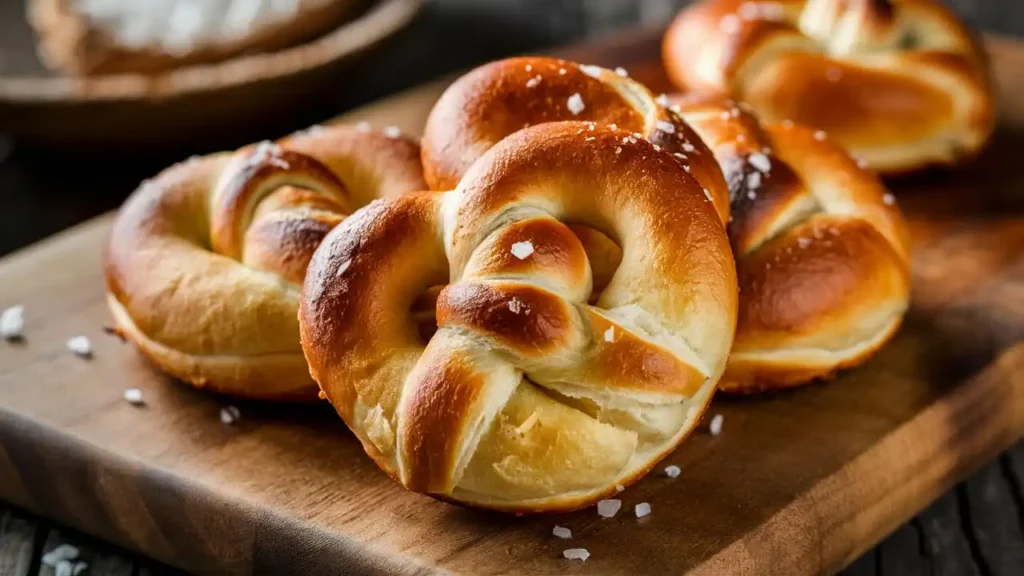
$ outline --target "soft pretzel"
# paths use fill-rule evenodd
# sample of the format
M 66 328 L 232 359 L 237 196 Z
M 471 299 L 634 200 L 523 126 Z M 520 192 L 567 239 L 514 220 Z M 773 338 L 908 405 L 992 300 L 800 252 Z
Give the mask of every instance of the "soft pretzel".
M 505 137 L 523 128 L 549 122 L 566 121 L 584 121 L 625 131 L 624 141 L 644 138 L 673 154 L 705 187 L 723 221 L 728 219 L 728 191 L 711 153 L 690 128 L 658 98 L 641 84 L 629 78 L 622 70 L 616 71 L 546 57 L 526 57 L 501 60 L 484 65 L 459 78 L 446 90 L 429 115 L 422 143 L 422 157 L 426 180 L 433 190 L 453 190 L 472 163 Z
M 301 284 L 309 258 L 326 233 L 348 214 L 377 197 L 389 197 L 425 188 L 415 142 L 349 127 L 315 128 L 274 143 L 267 142 L 234 152 L 209 155 L 176 165 L 144 184 L 127 201 L 117 217 L 106 254 L 108 302 L 119 330 L 159 367 L 179 379 L 220 392 L 253 398 L 296 399 L 315 396 L 316 384 L 310 379 L 299 343 L 297 314 Z
M 630 132 L 577 122 L 547 123 L 516 132 L 491 148 L 473 165 L 453 192 L 414 194 L 370 204 L 329 234 L 310 262 L 299 313 L 302 342 L 314 379 L 378 465 L 409 489 L 472 505 L 516 512 L 559 510 L 584 506 L 638 478 L 694 429 L 724 369 L 735 326 L 736 274 L 724 228 L 701 186 L 670 153 L 644 139 L 623 140 Z M 581 222 L 613 238 L 627 255 L 594 305 L 589 305 L 592 273 L 581 242 L 563 222 Z M 426 288 L 448 283 L 437 298 L 437 332 L 424 343 L 409 310 Z
M 878 178 L 861 167 L 821 132 L 787 122 L 759 124 L 752 114 L 723 97 L 691 96 L 671 99 L 681 105 L 677 109 L 713 150 L 727 179 L 732 199 L 732 219 L 728 229 L 738 269 L 740 294 L 737 332 L 727 371 L 720 384 L 722 390 L 743 392 L 798 385 L 865 361 L 893 335 L 908 308 L 910 285 L 909 234 L 902 215 Z
M 663 57 L 669 76 L 681 89 L 724 92 L 750 104 L 763 121 L 778 122 L 786 120 L 822 129 L 870 167 L 883 173 L 906 172 L 934 164 L 952 164 L 979 151 L 993 131 L 995 115 L 992 91 L 985 54 L 955 15 L 936 0 L 778 0 L 774 1 L 706 0 L 683 10 L 669 28 L 663 44 Z

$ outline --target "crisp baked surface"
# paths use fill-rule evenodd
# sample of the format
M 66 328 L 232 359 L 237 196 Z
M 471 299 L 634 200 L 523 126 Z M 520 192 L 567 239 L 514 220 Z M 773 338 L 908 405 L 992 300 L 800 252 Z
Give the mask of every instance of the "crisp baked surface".
M 987 60 L 981 47 L 951 11 L 936 0 L 780 0 L 774 1 L 706 0 L 683 10 L 670 27 L 663 42 L 663 56 L 668 75 L 683 90 L 723 92 L 750 104 L 764 122 L 791 121 L 821 129 L 873 169 L 887 173 L 912 171 L 934 164 L 954 164 L 977 153 L 989 139 L 995 124 L 995 110 Z
M 330 233 L 313 257 L 306 278 L 300 312 L 302 342 L 313 378 L 380 467 L 408 488 L 471 505 L 523 513 L 583 507 L 639 478 L 695 428 L 725 367 L 736 320 L 736 272 L 724 227 L 704 188 L 672 153 L 623 129 L 587 122 L 548 122 L 513 133 L 482 154 L 452 191 L 415 194 L 372 203 Z M 603 290 L 594 298 L 592 273 L 583 244 L 565 222 L 581 223 L 613 240 L 626 255 Z M 448 283 L 437 296 L 437 332 L 424 341 L 412 308 L 430 287 Z
M 422 142 L 423 167 L 428 184 L 435 190 L 453 190 L 471 165 L 500 140 L 523 128 L 556 121 L 584 121 L 624 131 L 623 142 L 644 138 L 671 153 L 704 185 L 723 221 L 728 220 L 728 191 L 713 156 L 694 131 L 641 84 L 616 71 L 551 58 L 527 57 L 500 60 L 479 67 L 455 81 L 444 93 L 429 115 Z
M 802 384 L 865 361 L 894 334 L 908 308 L 910 294 L 909 231 L 893 197 L 874 174 L 864 169 L 839 146 L 821 132 L 787 122 L 761 124 L 748 110 L 721 96 L 673 97 L 681 114 L 713 150 L 728 182 L 732 201 L 732 221 L 728 227 L 739 273 L 739 314 L 736 338 L 721 389 L 747 392 Z
M 335 28 L 367 2 L 362 0 L 28 0 L 28 17 L 38 36 L 38 49 L 41 59 L 48 67 L 68 73 L 85 75 L 128 73 L 153 74 L 185 65 L 217 61 L 244 52 L 271 51 L 300 43 Z
M 108 301 L 119 329 L 165 372 L 193 384 L 233 395 L 262 398 L 312 397 L 316 391 L 299 347 L 297 312 L 301 285 L 310 256 L 327 232 L 355 209 L 375 198 L 395 196 L 424 188 L 415 142 L 346 126 L 313 129 L 282 140 L 185 161 L 146 182 L 126 201 L 116 220 L 106 255 Z

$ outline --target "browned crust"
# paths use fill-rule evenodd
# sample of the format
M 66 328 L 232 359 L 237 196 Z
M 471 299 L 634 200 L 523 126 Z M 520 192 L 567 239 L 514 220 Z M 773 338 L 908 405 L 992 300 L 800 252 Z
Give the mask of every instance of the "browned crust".
M 935 164 L 957 164 L 977 154 L 988 140 L 995 126 L 995 105 L 987 60 L 977 41 L 954 14 L 935 0 L 905 0 L 882 2 L 835 3 L 831 10 L 817 14 L 818 33 L 834 39 L 837 27 L 858 24 L 860 37 L 853 39 L 869 47 L 862 50 L 855 45 L 848 54 L 834 57 L 797 26 L 807 0 L 784 0 L 783 18 L 742 18 L 744 3 L 740 0 L 706 0 L 681 11 L 668 30 L 663 41 L 663 57 L 669 77 L 681 89 L 727 93 L 750 104 L 763 119 L 770 121 L 790 120 L 824 130 L 875 169 L 887 173 L 904 173 Z M 905 48 L 895 43 L 903 33 L 923 46 Z M 942 47 L 930 45 L 920 35 L 942 36 Z

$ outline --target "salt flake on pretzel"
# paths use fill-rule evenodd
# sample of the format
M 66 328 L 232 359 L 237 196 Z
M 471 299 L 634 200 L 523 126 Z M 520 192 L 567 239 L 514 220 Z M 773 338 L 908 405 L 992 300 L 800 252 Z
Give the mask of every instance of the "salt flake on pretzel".
M 432 190 L 449 190 L 455 188 L 472 163 L 505 137 L 524 128 L 550 122 L 565 121 L 587 122 L 587 129 L 601 125 L 624 132 L 620 137 L 624 144 L 642 138 L 669 152 L 695 176 L 712 200 L 723 222 L 728 219 L 728 193 L 720 172 L 710 152 L 689 126 L 643 85 L 613 70 L 545 57 L 525 57 L 501 60 L 481 66 L 455 81 L 444 93 L 429 115 L 422 143 L 422 155 L 425 177 Z
M 267 142 L 231 153 L 218 153 L 178 164 L 142 185 L 126 202 L 116 220 L 106 254 L 107 300 L 119 332 L 136 344 L 158 367 L 179 379 L 223 393 L 255 398 L 298 399 L 315 397 L 316 392 L 299 345 L 297 313 L 301 285 L 310 256 L 327 232 L 355 209 L 377 197 L 386 197 L 424 188 L 416 143 L 341 126 L 298 133 L 277 143 Z
M 640 477 L 694 429 L 725 367 L 736 319 L 736 271 L 722 222 L 699 182 L 667 151 L 643 139 L 622 143 L 622 132 L 601 124 L 582 131 L 580 122 L 552 122 L 518 131 L 493 146 L 474 163 L 453 192 L 416 194 L 376 202 L 356 213 L 328 235 L 309 265 L 300 311 L 301 339 L 314 379 L 377 464 L 407 488 L 471 505 L 523 513 L 584 507 Z M 604 290 L 593 299 L 591 269 L 582 242 L 564 222 L 585 223 L 618 242 L 625 256 Z M 437 331 L 424 343 L 411 310 L 425 289 L 447 283 L 437 298 Z
M 772 122 L 791 121 L 821 129 L 873 169 L 887 173 L 912 171 L 934 164 L 952 164 L 978 153 L 994 129 L 995 111 L 987 60 L 980 46 L 951 11 L 936 0 L 704 0 L 683 10 L 667 31 L 663 44 L 663 57 L 668 75 L 683 90 L 722 92 L 749 103 L 762 120 Z

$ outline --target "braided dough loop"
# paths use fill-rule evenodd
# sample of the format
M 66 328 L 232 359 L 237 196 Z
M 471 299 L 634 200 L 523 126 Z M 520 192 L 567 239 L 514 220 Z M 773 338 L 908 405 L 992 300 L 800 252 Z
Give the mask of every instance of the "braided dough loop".
M 472 505 L 519 512 L 580 508 L 640 477 L 695 426 L 725 366 L 735 322 L 735 269 L 722 223 L 699 185 L 669 153 L 644 140 L 622 145 L 624 131 L 571 122 L 542 124 L 508 136 L 477 161 L 454 192 L 411 195 L 369 205 L 329 234 L 310 262 L 300 313 L 302 343 L 314 378 L 377 464 L 408 488 Z M 617 240 L 626 256 L 594 306 L 586 304 L 592 289 L 589 262 L 580 241 L 564 222 L 584 223 Z M 425 288 L 448 282 L 437 300 L 438 331 L 424 345 L 409 310 Z
M 238 396 L 274 399 L 314 398 L 316 390 L 299 347 L 297 313 L 301 283 L 309 259 L 326 233 L 357 207 L 376 196 L 390 196 L 425 188 L 415 142 L 341 126 L 312 129 L 275 143 L 267 142 L 231 153 L 217 153 L 175 165 L 144 184 L 130 197 L 118 215 L 106 254 L 108 302 L 118 329 L 163 371 L 195 385 Z
M 822 129 L 874 170 L 889 173 L 913 171 L 932 164 L 953 164 L 978 152 L 991 135 L 995 121 L 993 93 L 984 52 L 952 12 L 935 0 L 786 0 L 774 1 L 706 0 L 682 11 L 668 30 L 663 45 L 663 56 L 669 77 L 683 90 L 724 92 L 751 105 L 762 120 L 770 122 L 790 121 Z
M 891 337 L 900 324 L 910 302 L 909 233 L 900 211 L 877 177 L 861 168 L 837 145 L 813 130 L 790 123 L 758 123 L 754 116 L 723 97 L 674 97 L 683 116 L 715 152 L 731 190 L 733 220 L 728 229 L 738 268 L 740 290 L 738 327 L 729 365 L 720 385 L 723 390 L 743 392 L 797 385 L 864 362 Z
M 422 159 L 427 182 L 433 190 L 453 190 L 471 165 L 489 149 L 507 136 L 526 127 L 557 121 L 582 121 L 626 131 L 622 139 L 645 138 L 673 154 L 699 181 L 712 199 L 723 222 L 728 220 L 728 199 L 725 184 L 710 152 L 689 126 L 640 83 L 607 69 L 545 57 L 523 57 L 496 61 L 477 68 L 455 81 L 443 94 L 429 115 L 422 142 Z

